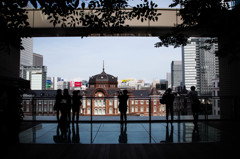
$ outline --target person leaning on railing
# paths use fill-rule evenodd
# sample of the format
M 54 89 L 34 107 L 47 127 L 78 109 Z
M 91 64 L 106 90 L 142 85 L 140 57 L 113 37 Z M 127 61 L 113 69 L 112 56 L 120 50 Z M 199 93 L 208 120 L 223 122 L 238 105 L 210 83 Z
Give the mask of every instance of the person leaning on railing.
M 56 114 L 57 120 L 59 123 L 59 112 L 61 108 L 61 104 L 63 96 L 62 95 L 62 90 L 60 89 L 58 89 L 57 92 L 55 99 L 57 99 L 54 101 L 56 101 L 54 105 L 54 109 L 57 113 Z
M 188 96 L 190 101 L 193 115 L 194 121 L 194 125 L 197 126 L 198 117 L 199 113 L 200 102 L 198 98 L 198 94 L 195 90 L 195 87 L 193 86 L 191 86 L 191 90 L 188 94 L 187 96 Z
M 164 101 L 165 99 L 166 107 L 166 119 L 168 123 L 168 118 L 169 112 L 170 110 L 171 118 L 171 124 L 173 121 L 173 102 L 175 98 L 174 94 L 172 94 L 172 90 L 169 88 L 168 88 L 163 96 L 164 99 L 165 97 Z

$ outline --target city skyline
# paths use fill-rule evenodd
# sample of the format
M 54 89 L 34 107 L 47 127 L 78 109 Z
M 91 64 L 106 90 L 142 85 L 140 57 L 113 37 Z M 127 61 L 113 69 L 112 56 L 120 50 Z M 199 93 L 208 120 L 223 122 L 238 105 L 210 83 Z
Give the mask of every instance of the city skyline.
M 68 38 L 70 37 L 47 38 L 34 38 L 33 47 L 33 52 L 43 55 L 44 65 L 48 67 L 47 77 L 61 77 L 65 80 L 72 81 L 88 80 L 91 76 L 102 72 L 103 64 L 103 59 L 105 63 L 105 72 L 112 75 L 117 76 L 119 80 L 124 79 L 128 79 L 145 80 L 145 82 L 151 82 L 162 79 L 166 79 L 166 73 L 171 71 L 171 61 L 177 60 L 181 60 L 181 48 L 165 47 L 155 49 L 154 44 L 160 40 L 156 37 L 86 37 L 82 38 L 78 37 Z

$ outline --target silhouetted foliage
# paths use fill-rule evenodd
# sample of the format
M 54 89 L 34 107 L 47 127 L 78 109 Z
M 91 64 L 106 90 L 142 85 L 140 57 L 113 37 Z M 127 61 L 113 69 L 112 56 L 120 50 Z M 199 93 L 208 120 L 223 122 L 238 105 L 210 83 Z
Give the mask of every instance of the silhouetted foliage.
M 224 56 L 226 53 L 230 54 L 234 54 L 239 51 L 239 48 L 235 48 L 231 47 L 234 41 L 232 38 L 237 34 L 239 34 L 239 30 L 240 24 L 239 19 L 239 9 L 234 9 L 230 8 L 229 4 L 229 0 L 173 0 L 173 3 L 168 7 L 174 7 L 180 4 L 181 8 L 179 14 L 184 22 L 178 25 L 170 32 L 164 35 L 159 37 L 161 41 L 155 44 L 155 47 L 160 47 L 164 46 L 167 47 L 171 45 L 175 47 L 184 46 L 187 44 L 187 39 L 195 34 L 197 36 L 207 37 L 211 37 L 212 39 L 205 42 L 210 43 L 216 43 L 224 40 L 224 46 L 216 53 L 220 56 Z M 205 49 L 209 49 L 206 45 Z M 229 50 L 224 50 L 226 48 Z M 229 49 L 232 48 L 233 50 Z
M 66 0 L 62 1 L 52 0 L 10 0 L 3 0 L 0 4 L 0 12 L 1 34 L 9 35 L 13 35 L 21 37 L 26 37 L 30 36 L 29 31 L 29 24 L 27 21 L 28 18 L 26 9 L 25 7 L 30 4 L 35 8 L 41 9 L 44 14 L 48 16 L 48 21 L 54 25 L 52 26 L 70 27 L 83 26 L 87 28 L 85 34 L 82 36 L 88 36 L 92 31 L 96 32 L 100 32 L 105 28 L 109 29 L 110 33 L 121 32 L 122 29 L 126 29 L 127 25 L 125 23 L 126 20 L 131 20 L 135 18 L 143 22 L 147 20 L 157 21 L 160 14 L 154 9 L 158 6 L 151 1 L 146 0 L 142 1 L 142 3 L 132 7 L 128 5 L 128 0 L 92 0 L 88 1 L 82 0 Z M 127 9 L 131 7 L 133 9 Z

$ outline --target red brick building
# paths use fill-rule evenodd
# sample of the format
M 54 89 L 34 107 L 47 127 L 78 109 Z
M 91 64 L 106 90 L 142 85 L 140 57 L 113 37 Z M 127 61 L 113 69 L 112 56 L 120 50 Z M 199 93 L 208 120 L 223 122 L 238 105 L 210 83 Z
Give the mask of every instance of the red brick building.
M 118 78 L 106 73 L 105 73 L 104 68 L 102 73 L 95 75 L 89 78 L 89 87 L 84 91 L 80 91 L 80 93 L 83 97 L 82 101 L 82 105 L 80 107 L 80 114 L 88 116 L 89 115 L 99 115 L 115 116 L 120 114 L 118 107 L 118 95 L 121 90 L 118 87 Z M 128 94 L 129 96 L 127 114 L 137 116 L 148 116 L 150 112 L 152 116 L 165 116 L 166 112 L 165 109 L 165 105 L 160 104 L 159 97 L 160 99 L 160 95 L 154 87 L 152 90 L 128 90 Z M 35 111 L 37 115 L 55 115 L 53 108 L 55 102 L 54 98 L 56 94 L 56 91 L 50 90 L 34 90 L 35 98 L 36 108 L 33 112 L 31 105 L 32 103 L 32 97 L 27 98 L 25 97 L 23 101 L 25 115 L 31 115 Z M 68 94 L 73 94 L 70 90 Z

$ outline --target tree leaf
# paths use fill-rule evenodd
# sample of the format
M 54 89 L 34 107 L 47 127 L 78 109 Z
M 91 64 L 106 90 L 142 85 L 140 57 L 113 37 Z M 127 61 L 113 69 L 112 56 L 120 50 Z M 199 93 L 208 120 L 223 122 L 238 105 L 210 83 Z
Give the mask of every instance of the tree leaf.
M 76 0 L 74 7 L 77 8 L 78 8 L 79 4 L 79 0 Z
M 37 8 L 37 4 L 36 0 L 30 0 L 31 4 L 35 7 L 33 8 Z
M 83 1 L 81 5 L 82 9 L 85 9 L 85 3 Z

